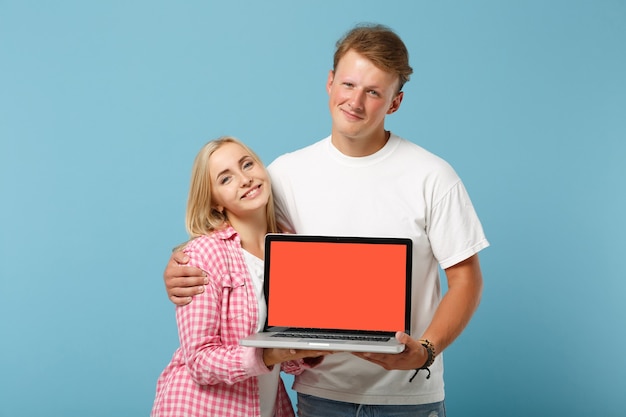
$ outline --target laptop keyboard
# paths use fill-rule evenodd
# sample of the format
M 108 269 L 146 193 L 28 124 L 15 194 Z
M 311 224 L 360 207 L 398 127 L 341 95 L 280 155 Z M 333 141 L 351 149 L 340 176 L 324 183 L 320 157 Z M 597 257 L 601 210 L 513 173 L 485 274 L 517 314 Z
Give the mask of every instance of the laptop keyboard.
M 362 341 L 385 342 L 389 340 L 389 337 L 382 336 L 362 335 L 355 335 L 343 334 L 341 335 L 329 334 L 301 333 L 293 332 L 281 332 L 271 336 L 276 337 L 302 338 L 315 339 L 342 340 Z

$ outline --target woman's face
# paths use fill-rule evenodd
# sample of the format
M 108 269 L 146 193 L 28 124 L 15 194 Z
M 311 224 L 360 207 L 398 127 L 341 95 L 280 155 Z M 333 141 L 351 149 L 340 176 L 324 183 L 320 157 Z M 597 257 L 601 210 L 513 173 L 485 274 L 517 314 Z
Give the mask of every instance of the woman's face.
M 236 143 L 225 143 L 212 154 L 209 159 L 209 175 L 211 180 L 213 205 L 219 212 L 225 210 L 229 216 L 244 217 L 255 212 L 260 209 L 264 210 L 268 202 L 270 194 L 270 186 L 269 177 L 264 167 L 248 153 L 243 147 Z

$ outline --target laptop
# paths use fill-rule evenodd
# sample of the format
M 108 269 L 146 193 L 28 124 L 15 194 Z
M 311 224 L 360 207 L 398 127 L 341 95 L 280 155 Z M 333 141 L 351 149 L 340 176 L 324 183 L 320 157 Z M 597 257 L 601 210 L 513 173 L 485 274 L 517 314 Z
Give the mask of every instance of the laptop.
M 373 237 L 321 236 L 290 234 L 268 234 L 265 239 L 264 292 L 267 303 L 267 318 L 263 331 L 249 336 L 239 341 L 242 346 L 324 350 L 356 352 L 401 353 L 405 347 L 394 338 L 397 331 L 410 332 L 412 241 L 407 238 Z

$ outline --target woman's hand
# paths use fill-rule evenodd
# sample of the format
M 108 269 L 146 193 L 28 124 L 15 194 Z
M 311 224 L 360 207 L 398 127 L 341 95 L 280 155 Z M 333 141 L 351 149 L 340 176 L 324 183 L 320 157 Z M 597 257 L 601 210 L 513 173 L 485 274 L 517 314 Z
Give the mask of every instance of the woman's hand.
M 304 350 L 296 349 L 266 348 L 263 350 L 263 359 L 266 366 L 269 367 L 284 362 L 293 360 L 304 359 L 309 366 L 314 366 L 320 363 L 325 355 L 335 353 L 332 351 Z

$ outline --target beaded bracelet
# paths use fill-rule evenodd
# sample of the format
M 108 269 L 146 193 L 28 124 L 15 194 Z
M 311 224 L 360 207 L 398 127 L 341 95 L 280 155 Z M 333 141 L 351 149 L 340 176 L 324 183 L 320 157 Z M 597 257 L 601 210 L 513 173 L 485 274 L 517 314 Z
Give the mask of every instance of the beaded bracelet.
M 431 374 L 429 367 L 433 364 L 435 359 L 436 353 L 434 345 L 430 341 L 426 339 L 422 339 L 418 341 L 427 351 L 428 356 L 425 364 L 421 367 L 416 369 L 414 373 L 408 382 L 412 382 L 415 377 L 420 370 L 425 369 L 428 373 L 425 379 L 429 379 Z

